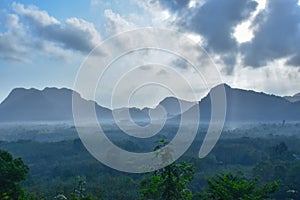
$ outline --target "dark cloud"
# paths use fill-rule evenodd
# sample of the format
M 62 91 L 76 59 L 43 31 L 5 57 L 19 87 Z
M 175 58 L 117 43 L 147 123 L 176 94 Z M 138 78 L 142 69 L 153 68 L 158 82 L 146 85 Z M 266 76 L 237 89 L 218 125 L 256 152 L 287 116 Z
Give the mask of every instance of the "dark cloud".
M 88 52 L 92 50 L 100 41 L 100 37 L 98 37 L 97 32 L 92 24 L 81 19 L 73 18 L 69 19 L 67 19 L 66 23 L 63 25 L 54 25 L 45 27 L 41 27 L 43 28 L 37 30 L 39 34 L 40 35 L 46 39 L 56 42 L 60 43 L 64 46 L 63 47 L 80 51 L 84 52 Z
M 264 66 L 271 61 L 282 58 L 288 58 L 286 65 L 300 66 L 300 7 L 297 0 L 271 0 L 267 1 L 266 8 L 257 15 L 251 27 L 253 31 L 254 38 L 250 41 L 242 44 L 238 43 L 233 35 L 235 28 L 250 17 L 252 12 L 256 10 L 258 3 L 253 0 L 207 0 L 193 8 L 187 8 L 189 1 L 172 1 L 160 0 L 161 5 L 168 8 L 179 16 L 177 23 L 180 27 L 198 34 L 204 38 L 205 46 L 209 53 L 213 53 L 219 55 L 221 59 L 228 68 L 225 73 L 231 74 L 236 63 L 237 54 L 242 54 L 242 61 L 245 66 L 259 67 Z
M 250 0 L 209 0 L 199 7 L 194 9 L 193 13 L 191 13 L 184 18 L 183 24 L 189 29 L 204 36 L 207 43 L 207 48 L 211 49 L 217 53 L 224 52 L 236 49 L 237 45 L 236 39 L 233 36 L 233 32 L 235 27 L 250 16 L 251 12 L 253 12 L 257 6 L 257 2 Z
M 244 61 L 245 65 L 254 67 L 258 67 L 266 65 L 270 61 L 277 59 L 282 58 L 289 56 L 291 57 L 287 62 L 287 64 L 296 66 L 300 66 L 300 7 L 297 5 L 298 1 L 296 0 L 269 0 L 266 9 L 256 17 L 254 27 L 256 27 L 253 40 L 247 43 L 242 47 L 242 51 L 244 55 Z
M 193 8 L 185 9 L 185 12 L 181 11 L 178 22 L 178 25 L 183 28 L 201 35 L 205 40 L 205 47 L 210 53 L 214 53 L 219 54 L 221 58 L 226 65 L 234 66 L 236 62 L 236 56 L 238 52 L 239 45 L 233 35 L 235 27 L 239 24 L 250 17 L 252 12 L 256 9 L 257 5 L 258 5 L 256 1 L 250 0 L 208 0 L 203 3 L 205 4 L 200 4 Z M 178 6 L 170 5 L 164 2 L 166 1 L 160 0 L 161 4 L 165 5 L 169 5 L 170 10 L 179 9 L 179 5 L 182 5 L 181 9 L 186 7 L 189 2 L 184 1 L 184 3 L 176 4 Z M 228 73 L 232 73 L 232 69 L 228 69 Z
M 289 59 L 286 63 L 287 64 L 292 66 L 296 66 L 299 67 L 300 65 L 300 53 L 298 53 L 298 54 Z M 300 52 L 300 47 L 298 51 L 297 49 L 297 52 Z
M 233 73 L 235 64 L 236 64 L 236 55 L 234 54 L 223 54 L 222 57 L 222 61 L 226 64 L 226 68 L 223 69 L 225 70 L 223 70 L 227 75 L 231 75 Z
M 250 0 L 209 0 L 203 5 L 196 9 L 193 16 L 185 23 L 188 28 L 193 31 L 202 35 L 206 40 L 207 44 L 207 48 L 212 50 L 217 53 L 222 53 L 230 51 L 236 51 L 237 47 L 237 42 L 233 35 L 234 28 L 239 24 L 250 17 L 251 13 L 256 9 L 257 2 Z

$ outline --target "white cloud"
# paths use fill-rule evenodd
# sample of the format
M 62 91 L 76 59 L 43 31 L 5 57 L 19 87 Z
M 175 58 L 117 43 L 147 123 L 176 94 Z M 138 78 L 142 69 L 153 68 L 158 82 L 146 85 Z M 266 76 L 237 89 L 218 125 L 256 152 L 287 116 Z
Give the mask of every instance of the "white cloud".
M 56 58 L 66 60 L 70 59 L 72 51 L 86 53 L 93 49 L 96 45 L 100 43 L 101 39 L 99 32 L 95 28 L 94 24 L 85 20 L 74 17 L 75 18 L 69 18 L 63 23 L 54 17 L 49 15 L 46 11 L 40 10 L 35 6 L 30 6 L 26 7 L 22 4 L 17 3 L 13 3 L 12 6 L 14 13 L 10 13 L 2 12 L 0 16 L 0 21 L 5 31 L 0 33 L 0 50 L 1 54 L 0 58 L 4 59 L 29 62 L 36 56 L 43 54 L 45 57 Z
M 0 50 L 1 54 L 0 58 L 5 59 L 17 61 L 28 61 L 27 48 L 28 44 L 28 40 L 26 38 L 26 33 L 23 26 L 19 23 L 19 18 L 16 14 L 11 14 L 3 13 L 1 16 L 2 22 L 7 31 L 5 32 L 0 33 Z
M 269 62 L 266 66 L 258 68 L 247 67 L 243 67 L 240 65 L 236 67 L 233 74 L 229 76 L 223 75 L 225 81 L 229 84 L 234 87 L 241 88 L 258 91 L 281 96 L 291 95 L 295 94 L 299 92 L 299 84 L 300 76 L 299 69 L 295 67 L 287 66 L 286 67 L 285 63 L 288 58 L 280 59 L 275 61 Z
M 62 59 L 64 60 L 70 57 L 70 52 L 63 49 L 51 42 L 44 40 L 40 40 L 32 36 L 20 22 L 18 16 L 14 14 L 3 14 L 3 21 L 8 31 L 0 33 L 0 50 L 1 54 L 0 58 L 10 60 L 16 61 L 29 62 L 36 56 L 43 54 L 51 58 L 53 57 Z
M 195 0 L 191 0 L 189 3 L 188 7 L 190 8 L 194 8 L 197 4 L 197 1 Z
M 74 18 L 70 18 L 66 20 L 65 24 L 61 29 L 57 30 L 57 38 L 52 38 L 60 42 L 64 43 L 66 47 L 68 47 L 79 50 L 80 51 L 89 51 L 92 49 L 101 42 L 101 38 L 99 33 L 96 29 L 93 23 L 86 21 L 82 19 Z
M 145 26 L 150 26 L 160 28 L 166 28 L 176 30 L 177 28 L 174 24 L 174 23 L 177 19 L 177 18 L 176 14 L 171 13 L 168 9 L 162 7 L 159 1 L 145 0 L 134 0 L 140 8 L 142 8 L 145 13 L 144 16 L 145 17 L 148 24 Z
M 252 41 L 250 40 L 254 37 L 253 32 L 254 31 L 250 29 L 251 24 L 251 20 L 247 20 L 247 21 L 242 23 L 237 26 L 236 26 L 233 36 L 234 34 L 234 36 L 239 43 L 243 43 L 245 42 Z
M 137 28 L 136 25 L 131 22 L 127 21 L 126 19 L 122 17 L 118 14 L 109 9 L 104 10 L 104 14 L 106 18 L 106 26 L 105 24 L 106 32 L 109 34 L 115 34 L 120 33 L 126 31 L 132 30 Z
M 88 52 L 94 48 L 101 40 L 100 35 L 93 24 L 82 19 L 75 18 L 70 18 L 65 21 L 65 23 L 62 23 L 55 18 L 49 15 L 46 11 L 40 10 L 34 6 L 30 6 L 26 8 L 21 4 L 13 3 L 13 8 L 16 13 L 20 16 L 28 23 L 30 32 L 41 39 L 51 41 L 64 48 L 75 50 L 82 52 Z
M 56 24 L 60 24 L 60 22 L 56 19 L 48 14 L 46 11 L 42 11 L 40 10 L 35 6 L 30 6 L 27 8 L 25 8 L 23 4 L 15 3 L 15 1 L 12 5 L 13 8 L 15 12 L 19 14 L 29 18 L 29 19 L 34 21 L 34 22 L 38 23 L 42 26 L 44 26 Z

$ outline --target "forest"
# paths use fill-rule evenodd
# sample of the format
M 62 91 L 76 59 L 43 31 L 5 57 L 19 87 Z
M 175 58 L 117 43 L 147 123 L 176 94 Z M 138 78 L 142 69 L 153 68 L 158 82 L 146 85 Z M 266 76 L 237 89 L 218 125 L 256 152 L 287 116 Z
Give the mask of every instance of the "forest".
M 257 199 L 300 199 L 300 181 L 300 139 L 296 134 L 272 134 L 272 130 L 278 125 L 266 125 L 254 126 L 248 129 L 233 129 L 224 131 L 223 135 L 209 155 L 203 159 L 198 159 L 198 154 L 201 137 L 197 138 L 185 154 L 176 162 L 166 167 L 156 171 L 144 174 L 133 174 L 117 171 L 105 166 L 90 155 L 79 138 L 57 141 L 48 141 L 26 140 L 4 141 L 0 142 L 0 166 L 1 170 L 0 181 L 1 185 L 0 194 L 1 199 L 117 199 Z M 169 138 L 161 138 L 159 136 L 148 143 L 140 143 L 124 138 L 114 141 L 118 146 L 133 151 L 144 151 L 166 145 Z

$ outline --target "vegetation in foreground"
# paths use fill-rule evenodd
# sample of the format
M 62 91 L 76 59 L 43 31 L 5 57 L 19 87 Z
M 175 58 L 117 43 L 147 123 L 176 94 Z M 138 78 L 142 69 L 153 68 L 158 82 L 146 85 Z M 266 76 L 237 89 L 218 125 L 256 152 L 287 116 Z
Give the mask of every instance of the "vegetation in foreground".
M 300 164 L 299 153 L 300 141 L 297 137 L 270 136 L 262 138 L 254 138 L 246 137 L 221 139 L 209 156 L 202 160 L 195 157 L 198 145 L 193 145 L 179 161 L 155 172 L 141 175 L 117 172 L 104 166 L 90 156 L 79 140 L 57 142 L 49 143 L 29 141 L 5 142 L 0 143 L 1 152 L 0 165 L 1 170 L 0 179 L 0 199 L 27 199 L 31 200 L 40 199 L 61 199 L 65 197 L 69 199 L 163 199 L 293 199 L 299 199 L 300 183 Z M 120 146 L 134 146 L 128 141 L 123 141 Z M 7 151 L 11 152 L 14 156 L 23 158 L 14 158 Z M 142 148 L 140 145 L 135 147 Z
M 239 175 L 234 175 L 230 173 L 217 175 L 207 180 L 208 186 L 202 194 L 197 193 L 194 195 L 188 188 L 188 186 L 193 179 L 194 171 L 193 165 L 183 162 L 176 164 L 172 164 L 166 167 L 156 171 L 151 176 L 146 178 L 141 181 L 140 199 L 143 200 L 149 199 L 164 200 L 173 200 L 175 199 L 190 200 L 197 197 L 204 200 L 225 199 L 247 199 L 251 200 L 260 199 L 266 199 L 278 189 L 278 185 L 276 182 L 263 185 L 256 180 L 247 180 L 246 178 Z M 0 181 L 1 187 L 0 191 L 1 199 L 13 200 L 17 199 L 22 200 L 27 200 L 44 199 L 43 195 L 30 194 L 21 187 L 20 182 L 24 180 L 28 172 L 28 168 L 21 158 L 13 159 L 12 155 L 6 151 L 2 150 L 0 152 L 0 166 L 1 172 Z M 85 195 L 85 181 L 82 179 L 78 179 L 78 183 L 74 189 L 74 191 L 68 195 L 69 199 L 74 200 L 87 200 L 100 199 L 89 195 Z M 54 199 L 68 199 L 64 194 L 59 194 L 54 197 Z

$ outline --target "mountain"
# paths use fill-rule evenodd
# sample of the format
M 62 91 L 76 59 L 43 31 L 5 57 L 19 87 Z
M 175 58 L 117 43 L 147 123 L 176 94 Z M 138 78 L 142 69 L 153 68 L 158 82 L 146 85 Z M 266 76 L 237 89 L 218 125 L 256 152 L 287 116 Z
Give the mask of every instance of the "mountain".
M 178 115 L 182 113 L 183 112 L 187 111 L 191 106 L 192 102 L 189 102 L 184 100 L 178 99 L 174 97 L 168 97 L 159 103 L 160 106 L 163 106 L 167 113 L 170 118 Z
M 221 86 L 225 88 L 227 102 L 226 103 L 226 121 L 236 122 L 267 121 L 289 120 L 298 121 L 300 120 L 300 102 L 296 103 L 290 102 L 284 98 L 278 96 L 255 92 L 250 90 L 234 89 L 229 86 L 225 84 L 214 87 L 210 93 L 216 90 L 220 89 Z M 210 115 L 211 101 L 210 95 L 209 94 L 201 100 L 200 105 L 200 112 L 204 120 L 210 119 Z
M 94 104 L 96 109 L 98 113 L 109 113 L 108 109 L 102 107 L 91 101 L 88 101 L 84 99 L 77 93 L 69 89 L 64 88 L 60 89 L 54 88 L 46 88 L 43 90 L 32 89 L 16 88 L 11 92 L 8 96 L 0 105 L 0 121 L 5 122 L 13 122 L 17 121 L 22 122 L 32 121 L 30 122 L 39 121 L 72 121 L 73 117 L 72 110 L 72 96 L 73 94 L 76 101 L 83 105 Z
M 84 108 L 87 105 L 93 105 L 96 111 L 97 117 L 103 120 L 113 121 L 112 111 L 97 104 L 97 103 L 83 99 L 79 94 L 69 89 L 45 88 L 44 90 L 17 88 L 16 87 L 0 105 L 0 122 L 6 122 L 49 121 L 73 121 L 72 106 L 72 94 L 76 102 Z M 211 113 L 211 103 L 210 94 L 213 92 L 217 92 L 220 87 L 224 86 L 227 100 L 226 105 L 227 113 L 226 120 L 239 122 L 246 121 L 262 121 L 287 120 L 300 121 L 300 101 L 296 102 L 289 102 L 286 98 L 253 91 L 232 88 L 225 84 L 211 89 L 210 93 L 199 102 L 200 110 L 201 120 L 209 121 Z M 169 97 L 160 102 L 159 106 L 153 109 L 147 108 L 142 109 L 134 108 L 123 108 L 114 110 L 114 113 L 118 115 L 120 121 L 125 120 L 128 112 L 135 122 L 144 122 L 140 124 L 150 123 L 149 115 L 154 113 L 154 116 L 161 106 L 165 109 L 168 119 L 179 120 L 181 113 L 180 104 L 184 113 L 188 113 L 191 109 L 196 109 L 195 105 L 190 102 L 182 100 L 173 97 Z
M 295 102 L 300 101 L 300 93 L 298 93 L 293 96 L 285 96 L 284 98 L 291 102 Z

